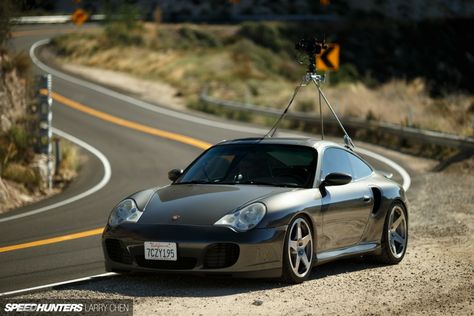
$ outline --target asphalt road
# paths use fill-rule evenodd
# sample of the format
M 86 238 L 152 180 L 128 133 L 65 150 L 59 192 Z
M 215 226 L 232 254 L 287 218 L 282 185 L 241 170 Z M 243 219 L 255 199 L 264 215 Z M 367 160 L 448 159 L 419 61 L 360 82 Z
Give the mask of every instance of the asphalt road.
M 169 183 L 167 171 L 176 167 L 184 167 L 203 150 L 186 144 L 152 135 L 103 120 L 54 101 L 53 108 L 53 126 L 75 136 L 100 150 L 110 161 L 112 172 L 111 179 L 103 189 L 76 202 L 38 214 L 0 223 L 0 247 L 24 243 L 93 229 L 104 226 L 111 208 L 123 197 L 140 189 Z M 103 273 L 103 258 L 99 235 L 0 253 L 0 293 L 35 286 Z M 226 139 L 257 136 L 253 134 L 204 125 L 153 112 L 73 83 L 54 77 L 53 82 L 54 91 L 69 99 L 113 116 L 162 130 L 193 137 L 206 142 L 213 143 Z M 103 176 L 104 172 L 101 162 L 94 156 L 84 151 L 88 159 L 81 170 L 79 176 L 63 193 L 35 204 L 12 211 L 0 218 L 30 211 L 65 199 L 83 192 L 98 182 Z M 68 30 L 69 26 L 33 26 L 16 29 L 10 46 L 17 51 L 27 50 L 37 41 Z M 375 167 L 395 173 L 395 179 L 401 179 L 392 168 L 374 159 L 367 158 Z M 225 121 L 219 118 L 212 118 L 217 121 L 239 126 L 237 123 Z

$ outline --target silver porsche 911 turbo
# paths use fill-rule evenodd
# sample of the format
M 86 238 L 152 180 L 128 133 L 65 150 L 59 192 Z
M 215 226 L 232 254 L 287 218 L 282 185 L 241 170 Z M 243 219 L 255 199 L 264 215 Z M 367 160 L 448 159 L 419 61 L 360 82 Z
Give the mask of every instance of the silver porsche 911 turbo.
M 208 149 L 184 170 L 176 169 L 169 172 L 170 185 L 138 192 L 122 200 L 112 211 L 102 238 L 106 270 L 120 272 L 140 271 L 194 273 L 207 275 L 281 278 L 290 283 L 302 282 L 309 277 L 312 267 L 333 260 L 350 256 L 367 256 L 387 264 L 396 264 L 402 260 L 406 252 L 408 235 L 408 208 L 404 190 L 401 186 L 375 170 L 363 159 L 350 149 L 335 143 L 307 138 L 251 138 L 222 142 Z

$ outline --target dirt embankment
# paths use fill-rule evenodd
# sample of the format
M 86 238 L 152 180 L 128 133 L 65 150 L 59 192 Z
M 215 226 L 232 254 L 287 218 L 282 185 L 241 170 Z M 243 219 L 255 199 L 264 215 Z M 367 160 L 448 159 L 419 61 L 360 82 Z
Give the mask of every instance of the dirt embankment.
M 39 131 L 38 114 L 38 106 L 34 99 L 32 91 L 34 85 L 30 71 L 30 61 L 29 56 L 24 54 L 11 55 L 1 51 L 0 56 L 0 213 L 34 202 L 61 191 L 61 188 L 74 178 L 79 165 L 77 149 L 66 141 L 62 141 L 62 162 L 54 179 L 55 184 L 52 190 L 47 187 L 48 171 L 48 155 L 38 153 L 36 149 L 38 142 Z
M 413 184 L 408 193 L 410 201 L 410 234 L 408 250 L 405 259 L 397 266 L 387 266 L 369 263 L 356 259 L 346 260 L 315 267 L 309 281 L 299 285 L 288 285 L 269 280 L 214 279 L 174 275 L 146 275 L 118 276 L 103 280 L 25 296 L 31 298 L 133 298 L 135 315 L 289 315 L 474 315 L 474 200 L 474 159 L 459 163 L 442 172 L 435 173 L 426 170 L 433 166 L 433 162 L 393 153 L 410 169 L 420 170 L 412 173 Z

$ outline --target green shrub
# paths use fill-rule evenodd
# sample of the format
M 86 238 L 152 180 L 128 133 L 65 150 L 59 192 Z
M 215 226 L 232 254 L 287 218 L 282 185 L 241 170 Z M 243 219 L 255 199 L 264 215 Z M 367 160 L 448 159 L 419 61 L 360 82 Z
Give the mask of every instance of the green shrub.
M 271 49 L 272 51 L 279 52 L 285 50 L 292 46 L 290 42 L 286 40 L 284 36 L 283 37 L 281 33 L 279 24 L 267 22 L 246 22 L 241 25 L 240 29 L 237 34 L 239 36 L 248 39 L 261 46 Z
M 242 39 L 235 43 L 230 49 L 234 60 L 238 66 L 242 66 L 242 62 L 251 62 L 255 68 L 259 70 L 264 73 L 271 73 L 275 74 L 279 71 L 280 59 L 277 55 L 270 50 L 258 46 L 253 42 L 246 39 Z
M 222 46 L 222 42 L 218 37 L 213 34 L 204 31 L 198 30 L 184 26 L 184 27 L 180 28 L 178 32 L 182 39 L 181 43 L 186 43 L 186 47 L 187 46 L 191 47 L 195 45 L 205 47 L 218 47 Z
M 38 187 L 40 181 L 40 177 L 30 168 L 17 163 L 9 163 L 4 169 L 2 173 L 2 177 L 9 180 L 25 185 L 27 188 L 32 189 Z
M 15 144 L 18 149 L 22 151 L 26 151 L 28 149 L 29 145 L 29 136 L 24 126 L 22 125 L 13 125 L 9 131 L 8 133 L 9 135 L 10 140 Z
M 31 60 L 29 56 L 26 52 L 21 52 L 19 53 L 14 55 L 12 59 L 13 66 L 15 67 L 17 71 L 19 76 L 23 78 L 28 78 L 30 77 L 31 67 Z
M 80 165 L 79 156 L 77 148 L 68 142 L 63 140 L 62 143 L 62 148 L 61 155 L 62 153 L 61 169 L 67 170 L 78 171 Z
M 348 83 L 352 83 L 357 81 L 360 80 L 359 72 L 357 70 L 356 66 L 350 63 L 344 63 L 346 64 L 342 64 L 337 72 L 331 72 L 330 77 L 330 83 L 333 84 Z

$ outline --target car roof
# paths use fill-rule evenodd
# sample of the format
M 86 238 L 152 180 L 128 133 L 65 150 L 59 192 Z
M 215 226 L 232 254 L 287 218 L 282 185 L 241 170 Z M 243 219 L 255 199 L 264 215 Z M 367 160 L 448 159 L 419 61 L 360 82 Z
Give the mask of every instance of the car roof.
M 232 140 L 226 140 L 219 143 L 218 145 L 244 144 L 267 144 L 290 145 L 295 145 L 311 147 L 316 149 L 320 149 L 324 147 L 334 147 L 345 148 L 344 146 L 331 141 L 319 140 L 314 138 L 306 137 L 291 137 L 285 138 L 269 137 L 263 138 L 244 138 Z

